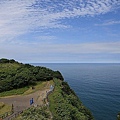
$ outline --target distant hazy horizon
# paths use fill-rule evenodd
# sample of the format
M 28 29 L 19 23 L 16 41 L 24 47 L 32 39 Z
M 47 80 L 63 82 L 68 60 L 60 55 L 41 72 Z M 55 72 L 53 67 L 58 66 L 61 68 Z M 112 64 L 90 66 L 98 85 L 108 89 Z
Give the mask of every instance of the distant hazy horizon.
M 52 63 L 48 62 L 36 62 L 28 63 L 30 62 L 25 62 L 26 65 L 27 63 L 30 64 L 37 64 L 41 63 L 46 64 L 120 64 L 120 62 L 116 63 L 118 62 L 110 62 L 106 63 L 108 62 L 104 63 L 106 62 L 101 63 L 103 62 L 99 63 L 101 62 L 95 62 L 97 63 L 93 62 L 95 63 L 90 62 L 92 63 L 88 62 L 89 63 L 85 62 L 81 63 L 83 62 L 50 62 Z

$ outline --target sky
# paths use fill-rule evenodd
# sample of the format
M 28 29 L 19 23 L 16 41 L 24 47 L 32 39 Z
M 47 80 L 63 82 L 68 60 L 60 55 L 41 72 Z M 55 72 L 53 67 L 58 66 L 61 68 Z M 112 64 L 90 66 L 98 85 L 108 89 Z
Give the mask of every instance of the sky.
M 120 63 L 120 0 L 0 0 L 0 58 L 14 59 L 21 62 L 28 63 Z

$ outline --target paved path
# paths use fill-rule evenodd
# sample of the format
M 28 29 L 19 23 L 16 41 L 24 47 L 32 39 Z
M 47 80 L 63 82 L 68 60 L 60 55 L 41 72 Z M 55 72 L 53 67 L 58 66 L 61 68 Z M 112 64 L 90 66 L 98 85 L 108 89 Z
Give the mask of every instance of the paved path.
M 23 109 L 30 107 L 30 99 L 34 98 L 32 99 L 34 99 L 34 103 L 36 104 L 40 104 L 38 105 L 42 104 L 42 100 L 46 97 L 46 91 L 50 89 L 46 89 L 42 91 L 38 91 L 34 93 L 28 95 L 22 96 L 15 96 L 7 98 L 0 98 L 0 102 L 3 102 L 7 104 L 12 105 L 13 103 L 14 107 L 14 109 L 16 112 L 18 107 L 20 108 L 18 109 L 22 109 L 25 108 Z
M 34 104 L 38 105 L 42 105 L 43 103 L 44 98 L 46 98 L 46 91 L 49 91 L 50 89 L 50 85 L 49 81 L 48 81 L 44 89 L 45 90 L 40 90 L 28 95 L 22 96 L 13 96 L 5 98 L 0 98 L 0 102 L 3 102 L 7 104 L 12 105 L 13 103 L 14 109 L 14 113 L 21 111 L 24 111 L 22 110 L 26 109 L 30 107 L 30 99 L 34 98 L 32 99 L 34 99 Z

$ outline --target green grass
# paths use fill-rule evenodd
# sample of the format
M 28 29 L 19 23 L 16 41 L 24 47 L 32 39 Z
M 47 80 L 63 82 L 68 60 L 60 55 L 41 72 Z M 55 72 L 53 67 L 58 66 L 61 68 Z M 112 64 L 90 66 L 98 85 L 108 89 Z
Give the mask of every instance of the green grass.
M 27 95 L 35 92 L 39 90 L 43 90 L 46 85 L 47 82 L 40 82 L 42 81 L 38 82 L 37 83 L 34 87 L 33 85 L 34 89 L 32 89 L 32 85 L 27 91 L 25 91 L 23 95 Z
M 50 85 L 49 86 L 51 85 L 55 85 L 54 84 L 53 80 L 49 80 L 51 81 L 47 81 L 42 82 L 42 81 L 37 82 L 37 83 L 34 87 L 34 88 L 33 90 L 31 86 L 26 92 L 25 91 L 23 95 L 27 95 L 35 92 L 39 90 L 42 90 L 47 89 L 46 86 L 48 87 L 47 84 L 49 82 Z
M 21 115 L 14 119 L 17 120 L 51 120 L 51 116 L 49 111 L 47 107 L 38 107 L 34 108 L 36 107 L 32 107 L 24 111 Z
M 82 103 L 75 94 L 70 88 L 68 85 L 61 81 L 57 79 L 54 80 L 55 84 L 55 88 L 52 94 L 49 95 L 50 107 L 50 111 L 52 112 L 53 116 L 53 120 L 64 120 L 62 119 L 67 120 L 94 120 L 93 117 L 88 109 L 84 107 Z
M 2 109 L 5 105 L 3 102 L 0 102 L 0 109 Z
M 32 86 L 22 88 L 10 90 L 10 91 L 1 92 L 0 95 L 0 97 L 5 97 L 15 95 L 27 95 L 35 92 L 39 90 L 43 90 L 47 88 L 44 87 L 47 85 L 47 82 L 37 82 L 37 83 L 34 87 L 34 89 L 32 89 Z M 51 84 L 53 85 L 53 80 L 49 81 L 50 83 Z
M 69 109 L 69 106 L 65 99 L 63 97 L 61 93 L 62 92 L 61 87 L 61 81 L 56 79 L 54 80 L 55 84 L 55 88 L 53 93 L 49 95 L 50 107 L 50 111 L 51 111 L 53 115 L 53 119 L 56 120 L 60 119 L 58 120 L 66 119 L 67 120 L 71 120 L 69 116 L 70 116 L 70 113 L 68 107 Z
M 55 83 L 55 85 L 56 83 L 55 88 L 53 93 L 49 95 L 50 107 L 50 112 L 51 110 L 54 114 L 55 112 L 55 103 L 54 105 L 55 99 L 54 98 L 61 95 L 58 93 L 61 93 L 60 84 L 61 81 Z
M 11 112 L 12 107 L 9 105 L 2 103 L 0 103 L 0 115 L 5 114 L 7 112 Z
M 21 95 L 22 94 L 29 89 L 29 87 L 25 87 L 23 88 L 15 89 L 8 91 L 2 92 L 0 93 L 0 97 L 3 97 L 15 95 Z
M 14 70 L 14 71 L 21 66 L 19 65 L 21 64 L 15 63 L 4 63 L 0 64 L 0 69 L 1 67 L 0 72 L 6 71 L 4 72 L 9 72 L 10 70 Z

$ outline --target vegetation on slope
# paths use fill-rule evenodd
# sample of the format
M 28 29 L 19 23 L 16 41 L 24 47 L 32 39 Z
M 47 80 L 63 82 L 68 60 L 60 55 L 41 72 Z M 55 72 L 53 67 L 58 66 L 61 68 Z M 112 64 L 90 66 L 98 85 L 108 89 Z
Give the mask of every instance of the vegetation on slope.
M 49 111 L 47 107 L 38 107 L 34 108 L 36 107 L 32 107 L 26 110 L 17 118 L 14 119 L 17 120 L 15 119 L 19 120 L 51 120 L 51 116 Z
M 120 111 L 117 116 L 117 120 L 120 120 Z
M 0 115 L 1 115 L 7 112 L 10 113 L 12 108 L 12 106 L 5 104 L 1 102 L 0 103 Z
M 0 93 L 0 97 L 3 97 L 15 95 L 21 95 L 25 93 L 26 91 L 30 89 L 29 87 L 25 87 L 23 88 L 14 89 L 7 91 L 5 91 Z
M 89 110 L 85 107 L 84 107 L 82 103 L 71 88 L 69 86 L 66 82 L 63 81 L 63 78 L 60 72 L 58 71 L 54 71 L 50 69 L 44 67 L 40 67 L 36 66 L 37 67 L 31 66 L 33 65 L 19 63 L 14 60 L 2 59 L 0 59 L 0 93 L 6 93 L 6 91 L 14 91 L 14 89 L 18 89 L 22 88 L 21 92 L 22 91 L 23 92 L 29 88 L 26 87 L 36 85 L 37 83 L 54 79 L 55 87 L 55 88 L 52 94 L 51 93 L 49 97 L 50 107 L 50 111 L 49 110 L 48 108 L 43 108 L 39 107 L 35 108 L 34 107 L 27 110 L 23 112 L 24 113 L 20 116 L 19 120 L 40 120 L 50 120 L 51 118 L 51 114 L 50 112 L 51 111 L 53 116 L 53 120 L 94 120 L 94 119 Z
M 27 86 L 34 85 L 39 81 L 43 81 L 50 80 L 54 78 L 58 78 L 62 80 L 63 80 L 63 78 L 60 72 L 58 71 L 54 71 L 45 67 L 33 66 L 32 65 L 19 63 L 14 60 L 2 59 L 0 59 L 0 92 L 8 91 L 14 89 L 22 88 Z
M 94 119 L 89 110 L 85 107 L 84 107 L 82 103 L 79 99 L 75 94 L 74 92 L 69 86 L 66 82 L 58 80 L 59 79 L 56 79 L 54 80 L 55 84 L 55 88 L 53 93 L 49 96 L 50 104 L 50 111 L 52 112 L 53 116 L 53 120 L 94 120 Z

